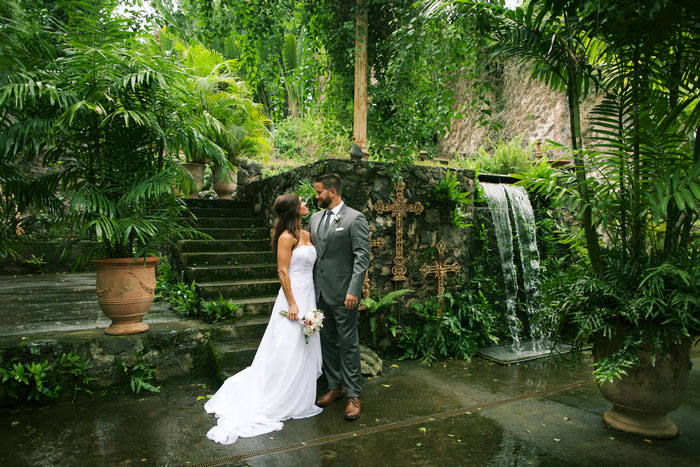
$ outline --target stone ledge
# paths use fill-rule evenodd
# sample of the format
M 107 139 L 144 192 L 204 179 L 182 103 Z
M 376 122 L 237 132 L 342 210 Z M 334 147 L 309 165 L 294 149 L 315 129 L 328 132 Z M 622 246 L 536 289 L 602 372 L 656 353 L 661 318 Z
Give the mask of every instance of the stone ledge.
M 135 361 L 136 356 L 156 370 L 155 376 L 156 384 L 175 378 L 208 372 L 212 363 L 210 345 L 213 329 L 223 327 L 190 319 L 176 322 L 156 323 L 152 324 L 147 332 L 123 336 L 111 336 L 104 333 L 104 329 L 99 328 L 65 332 L 54 332 L 34 333 L 30 337 L 14 336 L 0 336 L 0 364 L 4 366 L 15 357 L 24 362 L 51 360 L 62 353 L 72 352 L 77 355 L 86 354 L 92 366 L 88 374 L 96 379 L 92 385 L 93 389 L 99 390 L 128 385 L 128 380 L 118 369 L 119 363 L 126 360 Z M 15 399 L 10 398 L 0 386 L 0 407 L 16 403 Z

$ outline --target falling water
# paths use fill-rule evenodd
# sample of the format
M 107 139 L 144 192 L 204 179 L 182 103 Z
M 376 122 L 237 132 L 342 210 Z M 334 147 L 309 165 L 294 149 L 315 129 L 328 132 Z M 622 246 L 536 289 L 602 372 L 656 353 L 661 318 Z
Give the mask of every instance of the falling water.
M 549 343 L 540 330 L 530 322 L 531 344 L 525 347 L 521 340 L 522 325 L 516 314 L 516 304 L 518 292 L 518 280 L 513 251 L 513 231 L 510 220 L 510 210 L 514 223 L 518 241 L 522 270 L 522 277 L 528 319 L 537 311 L 540 261 L 536 240 L 536 229 L 533 210 L 526 192 L 522 187 L 507 185 L 482 183 L 492 217 L 504 276 L 506 299 L 506 311 L 509 330 L 513 339 L 511 350 L 520 356 L 522 352 L 535 353 L 546 352 Z
M 483 188 L 492 217 L 503 272 L 506 295 L 506 308 L 508 328 L 513 339 L 512 349 L 516 353 L 521 353 L 520 330 L 521 324 L 516 314 L 516 301 L 518 289 L 517 273 L 515 267 L 514 261 L 512 231 L 505 189 L 501 184 L 481 183 Z
M 537 300 L 539 293 L 539 282 L 540 260 L 536 239 L 536 227 L 533 209 L 526 191 L 521 186 L 506 185 L 505 190 L 510 201 L 513 217 L 515 223 L 521 260 L 524 292 L 526 299 L 526 309 L 528 318 L 532 317 L 537 310 Z M 549 346 L 547 340 L 540 329 L 532 324 L 530 319 L 530 328 L 532 340 L 532 352 L 544 351 Z

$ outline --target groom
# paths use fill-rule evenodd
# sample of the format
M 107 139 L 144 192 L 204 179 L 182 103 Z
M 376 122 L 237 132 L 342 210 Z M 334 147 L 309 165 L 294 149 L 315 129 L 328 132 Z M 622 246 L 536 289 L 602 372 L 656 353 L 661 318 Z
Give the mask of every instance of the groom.
M 363 214 L 345 205 L 342 199 L 342 182 L 338 174 L 325 174 L 315 180 L 316 199 L 322 210 L 313 214 L 309 224 L 312 240 L 317 252 L 317 259 L 314 268 L 314 282 L 318 307 L 325 315 L 321 336 L 324 373 L 328 382 L 328 391 L 316 400 L 316 405 L 323 407 L 347 395 L 348 399 L 345 411 L 345 419 L 354 420 L 360 416 L 361 400 L 361 373 L 358 331 L 357 327 L 359 298 L 366 271 L 369 265 L 369 230 L 367 222 Z

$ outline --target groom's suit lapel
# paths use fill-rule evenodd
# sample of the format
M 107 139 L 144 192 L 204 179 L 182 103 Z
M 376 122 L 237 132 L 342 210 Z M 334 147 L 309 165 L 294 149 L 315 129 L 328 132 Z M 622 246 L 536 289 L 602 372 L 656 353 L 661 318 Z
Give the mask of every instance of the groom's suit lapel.
M 332 240 L 335 234 L 335 229 L 341 224 L 346 212 L 347 207 L 344 203 L 337 215 L 338 220 L 332 220 L 327 232 L 324 237 L 324 234 L 318 230 L 322 224 L 320 221 L 317 226 L 317 234 L 320 239 L 322 239 L 321 244 L 320 252 L 321 256 L 324 254 L 328 246 Z M 322 215 L 320 218 L 322 219 Z

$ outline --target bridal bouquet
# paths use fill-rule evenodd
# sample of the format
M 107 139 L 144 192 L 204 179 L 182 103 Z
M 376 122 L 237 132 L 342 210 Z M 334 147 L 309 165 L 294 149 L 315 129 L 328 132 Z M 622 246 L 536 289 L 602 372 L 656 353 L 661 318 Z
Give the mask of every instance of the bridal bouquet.
M 304 336 L 306 342 L 308 345 L 309 338 L 316 334 L 323 326 L 324 315 L 321 311 L 317 310 L 311 310 L 306 313 L 301 321 L 302 327 L 302 332 Z M 280 314 L 284 316 L 288 316 L 286 311 L 281 311 Z

